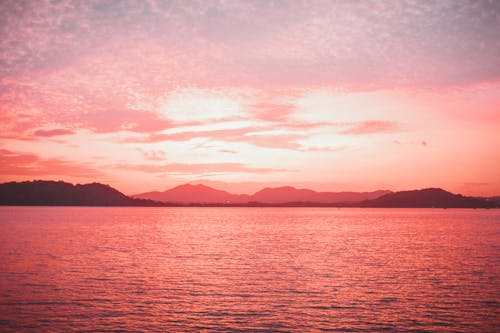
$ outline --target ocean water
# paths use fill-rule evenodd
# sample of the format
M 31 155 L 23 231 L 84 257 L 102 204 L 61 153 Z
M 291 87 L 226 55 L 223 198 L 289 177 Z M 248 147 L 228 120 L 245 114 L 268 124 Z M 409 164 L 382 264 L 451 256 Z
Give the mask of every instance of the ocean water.
M 0 207 L 0 332 L 243 332 L 500 332 L 500 210 L 281 208 L 116 208 L 66 207 Z

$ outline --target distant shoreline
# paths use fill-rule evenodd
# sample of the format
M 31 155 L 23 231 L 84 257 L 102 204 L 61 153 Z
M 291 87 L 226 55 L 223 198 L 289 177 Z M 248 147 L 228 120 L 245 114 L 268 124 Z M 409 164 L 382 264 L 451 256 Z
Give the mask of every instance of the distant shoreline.
M 131 197 L 124 194 L 108 185 L 98 183 L 84 184 L 73 184 L 61 181 L 36 181 L 0 183 L 0 206 L 81 207 L 249 207 L 263 208 L 268 207 L 278 207 L 341 208 L 438 208 L 442 209 L 455 208 L 500 208 L 500 202 L 494 198 L 490 199 L 463 196 L 446 191 L 440 188 L 430 188 L 415 190 L 383 193 L 369 192 L 370 197 L 377 193 L 374 198 L 354 200 L 344 196 L 343 200 L 333 201 L 332 196 L 338 199 L 338 193 L 330 192 L 320 193 L 305 189 L 296 189 L 292 187 L 274 188 L 267 188 L 255 194 L 267 194 L 260 198 L 255 197 L 247 198 L 236 197 L 229 193 L 202 186 L 183 186 L 175 188 L 169 192 L 178 190 L 178 196 L 169 200 L 156 200 L 150 197 L 146 198 Z M 243 199 L 259 199 L 250 201 L 243 201 Z M 306 197 L 297 195 L 306 193 Z M 317 199 L 318 194 L 323 202 Z M 200 196 L 201 191 L 206 195 Z M 238 202 L 235 198 L 242 201 Z
M 499 209 L 500 207 L 409 207 L 393 207 L 371 206 L 371 207 L 355 205 L 349 206 L 326 205 L 320 204 L 303 205 L 285 204 L 265 204 L 255 205 L 233 204 L 235 205 L 227 204 L 180 204 L 150 205 L 68 205 L 44 205 L 22 204 L 0 204 L 0 207 L 55 207 L 102 208 L 336 208 L 340 209 L 344 208 L 349 209 L 355 208 L 356 209 L 439 209 L 443 210 L 454 209 L 484 209 L 488 210 L 493 209 Z

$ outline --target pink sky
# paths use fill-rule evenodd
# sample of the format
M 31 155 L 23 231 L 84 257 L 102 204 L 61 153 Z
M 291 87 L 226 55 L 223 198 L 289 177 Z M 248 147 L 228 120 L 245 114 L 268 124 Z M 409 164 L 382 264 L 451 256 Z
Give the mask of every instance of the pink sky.
M 10 1 L 0 2 L 0 180 L 58 179 L 81 183 L 96 181 L 107 183 L 128 194 L 164 189 L 187 182 L 202 183 L 237 193 L 250 193 L 264 186 L 290 185 L 328 191 L 389 189 L 396 190 L 435 187 L 470 195 L 500 195 L 500 2 L 480 1 L 207 1 Z

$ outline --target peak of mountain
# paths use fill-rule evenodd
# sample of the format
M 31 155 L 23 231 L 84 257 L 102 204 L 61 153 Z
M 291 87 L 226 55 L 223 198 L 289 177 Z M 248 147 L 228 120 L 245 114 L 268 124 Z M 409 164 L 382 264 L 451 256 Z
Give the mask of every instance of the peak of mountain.
M 280 187 L 266 187 L 256 193 L 263 192 L 267 192 L 284 191 L 300 191 L 300 189 L 298 189 L 292 186 L 284 186 Z
M 205 185 L 201 184 L 194 184 L 189 183 L 185 184 L 179 185 L 171 189 L 174 190 L 214 190 L 214 189 Z
M 490 199 L 469 197 L 451 193 L 440 188 L 429 188 L 417 190 L 395 192 L 385 191 L 363 192 L 318 192 L 307 189 L 299 189 L 289 186 L 274 188 L 265 188 L 252 195 L 239 195 L 216 189 L 200 184 L 184 184 L 162 192 L 150 192 L 137 195 L 133 198 L 127 196 L 108 185 L 97 183 L 75 185 L 61 181 L 38 181 L 12 182 L 0 184 L 0 205 L 96 206 L 161 206 L 195 204 L 204 205 L 281 206 L 345 206 L 368 207 L 421 208 L 489 208 L 500 207 L 500 202 Z
M 174 187 L 166 191 L 162 192 L 163 193 L 167 192 L 170 193 L 197 193 L 202 194 L 200 193 L 213 194 L 230 194 L 229 192 L 221 190 L 215 189 L 211 187 L 201 184 L 193 184 L 187 183 L 189 184 L 185 184 Z
M 200 184 L 195 185 L 189 184 L 183 184 L 162 192 L 150 192 L 134 195 L 135 198 L 141 198 L 164 202 L 181 203 L 185 204 L 192 203 L 244 203 L 255 202 L 269 204 L 276 204 L 296 202 L 297 203 L 320 203 L 324 204 L 333 203 L 341 203 L 360 202 L 364 200 L 373 199 L 385 194 L 390 193 L 390 191 L 358 192 L 318 192 L 308 189 L 300 189 L 290 186 L 277 187 L 275 188 L 267 187 L 259 191 L 252 195 L 239 195 L 216 189 Z
M 146 199 L 164 202 L 177 203 L 200 203 L 204 204 L 227 203 L 244 203 L 250 201 L 248 195 L 242 195 L 232 194 L 226 191 L 215 189 L 202 184 L 184 184 L 172 188 L 162 192 L 154 191 L 156 192 L 148 192 L 132 196 L 135 198 Z
M 146 200 L 133 199 L 113 188 L 108 185 L 98 183 L 82 184 L 75 185 L 61 181 L 51 181 L 35 180 L 37 181 L 16 182 L 12 182 L 0 184 L 0 205 L 51 205 L 74 206 L 153 206 L 162 204 Z
M 252 197 L 253 201 L 257 202 L 274 203 L 298 202 L 307 203 L 343 203 L 358 202 L 379 197 L 390 192 L 382 190 L 370 192 L 318 192 L 308 189 L 299 189 L 289 186 L 273 188 L 266 188 L 255 193 Z
M 285 187 L 270 188 L 268 187 L 261 190 L 252 195 L 252 201 L 258 202 L 271 203 L 298 202 L 310 202 L 314 196 L 317 192 L 307 189 L 298 189 L 294 187 L 290 186 L 283 186 Z
M 495 207 L 494 203 L 489 201 L 477 198 L 463 196 L 459 194 L 454 194 L 439 188 L 426 188 L 426 189 L 396 192 L 387 194 L 375 199 L 362 202 L 360 206 L 367 207 L 375 207 L 428 208 L 434 207 L 439 208 L 490 208 Z

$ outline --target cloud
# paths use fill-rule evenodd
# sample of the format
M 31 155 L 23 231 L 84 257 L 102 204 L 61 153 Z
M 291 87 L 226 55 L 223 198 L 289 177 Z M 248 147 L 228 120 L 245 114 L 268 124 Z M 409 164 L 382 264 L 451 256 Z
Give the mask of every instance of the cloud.
M 71 130 L 63 129 L 59 129 L 45 130 L 41 129 L 34 132 L 35 137 L 36 136 L 45 137 L 50 137 L 57 136 L 74 134 L 75 133 Z
M 196 163 L 192 164 L 188 163 L 173 163 L 158 165 L 120 164 L 114 166 L 115 169 L 123 169 L 146 172 L 153 173 L 163 173 L 186 174 L 203 174 L 226 173 L 239 173 L 262 174 L 281 172 L 289 172 L 293 170 L 278 168 L 253 167 L 240 163 L 234 163 L 229 162 L 225 163 Z
M 282 122 L 286 120 L 290 119 L 294 111 L 294 106 L 291 104 L 282 104 L 262 103 L 258 103 L 251 106 L 253 115 L 256 119 L 265 121 L 270 122 Z
M 219 152 L 224 153 L 236 154 L 237 152 L 236 150 L 226 149 L 220 149 Z
M 393 140 L 392 142 L 393 144 L 402 145 L 408 145 L 417 146 L 426 147 L 430 144 L 425 140 L 420 140 L 422 141 L 414 140 L 403 140 L 405 141 L 397 140 Z
M 99 171 L 82 163 L 76 163 L 59 159 L 46 159 L 30 153 L 26 153 L 16 152 L 4 149 L 0 149 L 0 174 L 4 176 L 9 175 L 17 176 L 21 175 L 37 177 L 49 175 L 52 176 L 89 177 L 98 177 L 103 174 Z
M 92 111 L 84 114 L 80 116 L 81 126 L 85 128 L 90 129 L 98 133 L 105 133 L 121 131 L 125 131 L 141 133 L 145 133 L 154 132 L 167 129 L 173 127 L 173 123 L 170 121 L 162 118 L 153 112 L 122 109 L 116 109 L 114 110 L 104 110 L 100 112 Z
M 331 146 L 325 146 L 321 147 L 315 146 L 312 146 L 308 147 L 302 148 L 303 151 L 312 152 L 338 152 L 343 151 L 348 148 L 346 147 L 348 146 L 339 146 L 335 147 Z
M 137 151 L 141 152 L 145 159 L 152 161 L 163 161 L 166 159 L 166 155 L 164 151 L 158 150 L 146 150 L 139 148 L 137 148 Z
M 386 133 L 395 132 L 401 130 L 401 126 L 397 123 L 389 121 L 364 121 L 362 122 L 355 123 L 348 125 L 348 128 L 339 132 L 340 134 L 351 135 L 363 135 L 379 133 Z
M 42 76 L 35 73 L 25 78 L 5 79 L 10 82 L 4 90 L 0 85 L 0 128 L 5 135 L 22 137 L 32 133 L 34 128 L 43 127 L 34 134 L 38 136 L 49 136 L 62 135 L 61 129 L 50 130 L 44 129 L 54 127 L 77 129 L 87 129 L 97 133 L 106 133 L 122 131 L 141 133 L 148 133 L 172 128 L 174 124 L 171 120 L 166 119 L 153 110 L 143 110 L 130 107 L 128 101 L 133 98 L 129 93 L 118 88 L 119 84 L 109 86 L 106 81 L 102 82 L 88 73 L 83 77 L 73 72 L 72 68 L 68 72 L 48 73 Z
M 255 146 L 265 148 L 278 149 L 282 149 L 299 150 L 302 146 L 296 141 L 304 137 L 304 135 L 300 134 L 277 133 L 261 132 L 256 132 L 254 133 L 249 133 L 245 135 L 236 136 L 225 138 L 225 141 L 230 142 L 241 142 L 249 144 Z
M 238 137 L 254 131 L 255 129 L 248 127 L 243 128 L 214 130 L 186 131 L 171 133 L 155 133 L 148 135 L 144 137 L 132 137 L 125 139 L 125 142 L 134 143 L 150 143 L 154 142 L 175 141 L 186 141 L 190 140 L 194 138 L 206 138 L 216 140 L 221 140 L 233 137 Z
M 176 90 L 158 99 L 157 104 L 157 112 L 166 118 L 176 122 L 188 122 L 195 120 L 199 122 L 216 121 L 225 121 L 233 119 L 239 119 L 244 116 L 242 95 L 245 91 L 234 91 L 230 89 L 192 89 L 186 89 Z
M 112 80 L 128 72 L 131 82 L 138 87 L 148 82 L 155 87 L 183 87 L 197 85 L 217 86 L 322 85 L 334 84 L 349 87 L 371 87 L 466 84 L 495 80 L 500 77 L 499 42 L 496 34 L 500 29 L 499 6 L 496 1 L 469 2 L 464 0 L 432 2 L 413 1 L 383 2 L 305 1 L 250 1 L 144 2 L 140 5 L 131 1 L 83 2 L 68 1 L 48 2 L 7 0 L 0 2 L 1 35 L 0 76 L 9 76 L 60 69 L 78 62 L 83 57 L 94 58 L 96 49 L 109 55 L 101 61 L 90 61 L 92 73 L 108 68 L 104 74 Z
M 222 157 L 243 163 L 238 167 L 273 166 L 286 159 L 294 166 L 302 165 L 304 170 L 294 176 L 324 178 L 351 174 L 363 161 L 354 154 L 332 154 L 347 147 L 373 149 L 375 134 L 402 132 L 386 141 L 397 138 L 401 144 L 400 162 L 419 158 L 412 150 L 404 151 L 403 144 L 426 154 L 438 154 L 433 150 L 419 149 L 423 139 L 433 138 L 432 145 L 447 150 L 434 158 L 442 158 L 443 165 L 457 162 L 450 155 L 461 133 L 471 134 L 461 151 L 466 155 L 480 154 L 477 165 L 491 165 L 498 139 L 494 126 L 498 119 L 498 84 L 500 77 L 499 1 L 341 1 L 319 0 L 269 1 L 254 0 L 242 1 L 70 1 L 2 0 L 0 6 L 0 137 L 12 149 L 26 152 L 3 156 L 11 172 L 35 173 L 36 168 L 54 173 L 73 170 L 84 174 L 91 165 L 42 157 L 60 149 L 75 161 L 89 159 L 89 154 L 104 155 L 108 166 L 123 160 L 125 164 L 153 161 L 152 171 L 167 154 L 181 164 L 194 161 L 185 148 L 202 154 L 206 162 L 218 161 Z M 416 131 L 407 134 L 401 124 L 406 124 Z M 114 175 L 129 182 L 125 172 Z M 389 155 L 387 151 L 379 151 L 381 160 Z M 367 178 L 374 178 L 380 176 L 374 171 Z M 311 158 L 302 162 L 297 156 Z M 171 168 L 181 168 L 170 161 Z
M 243 128 L 229 129 L 198 131 L 187 131 L 185 132 L 152 134 L 145 137 L 126 138 L 124 142 L 135 143 L 174 141 L 187 141 L 196 138 L 204 138 L 215 141 L 232 142 L 241 142 L 264 148 L 287 149 L 297 150 L 302 147 L 297 141 L 305 136 L 301 134 L 274 133 L 266 131 L 267 127 L 245 127 Z

